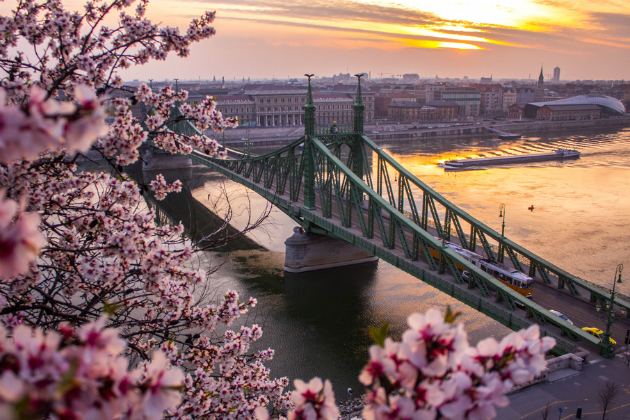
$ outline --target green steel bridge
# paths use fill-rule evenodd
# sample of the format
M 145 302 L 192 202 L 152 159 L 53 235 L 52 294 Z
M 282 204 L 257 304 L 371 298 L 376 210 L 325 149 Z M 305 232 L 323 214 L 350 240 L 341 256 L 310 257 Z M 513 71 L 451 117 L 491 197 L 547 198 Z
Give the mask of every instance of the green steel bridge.
M 539 324 L 542 334 L 554 336 L 558 342 L 556 353 L 563 354 L 577 351 L 578 346 L 603 348 L 597 338 L 556 316 L 532 300 L 526 298 L 483 271 L 446 246 L 444 240 L 452 241 L 471 251 L 481 250 L 492 260 L 512 265 L 516 269 L 575 296 L 588 296 L 592 305 L 599 303 L 604 309 L 611 296 L 610 292 L 573 275 L 510 240 L 458 207 L 417 178 L 381 149 L 364 134 L 364 107 L 361 89 L 361 75 L 357 75 L 359 80 L 354 109 L 354 123 L 328 126 L 317 125 L 309 75 L 305 119 L 305 135 L 288 145 L 261 156 L 228 148 L 228 159 L 218 159 L 196 151 L 189 156 L 197 163 L 208 167 L 261 195 L 309 232 L 326 235 L 346 241 L 373 254 L 514 330 L 525 328 L 534 323 Z M 202 134 L 188 121 L 180 121 L 173 127 L 176 132 L 187 135 Z M 614 304 L 629 311 L 630 303 L 616 296 Z M 457 265 L 465 268 L 471 277 L 465 282 Z M 525 305 L 526 311 L 516 311 L 515 301 Z M 432 258 L 431 249 L 439 253 L 439 258 Z M 545 291 L 535 287 L 534 296 Z

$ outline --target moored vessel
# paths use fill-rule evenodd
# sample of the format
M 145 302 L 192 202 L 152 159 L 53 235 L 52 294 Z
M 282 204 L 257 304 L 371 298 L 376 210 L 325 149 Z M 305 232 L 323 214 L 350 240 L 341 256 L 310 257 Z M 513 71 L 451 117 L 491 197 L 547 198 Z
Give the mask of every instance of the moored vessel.
M 571 149 L 557 149 L 551 153 L 526 154 L 520 155 L 503 156 L 469 159 L 461 159 L 449 160 L 437 165 L 447 170 L 461 170 L 469 167 L 525 163 L 545 161 L 555 160 L 576 159 L 580 157 L 581 152 Z

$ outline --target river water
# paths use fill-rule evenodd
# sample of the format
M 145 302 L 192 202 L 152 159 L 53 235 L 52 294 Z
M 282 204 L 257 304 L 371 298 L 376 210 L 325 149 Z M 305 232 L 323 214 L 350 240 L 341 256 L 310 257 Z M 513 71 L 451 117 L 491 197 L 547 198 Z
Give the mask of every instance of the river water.
M 570 272 L 588 280 L 610 287 L 617 263 L 625 263 L 628 268 L 627 281 L 619 286 L 622 293 L 630 293 L 630 130 L 567 132 L 526 137 L 510 141 L 482 138 L 404 141 L 392 140 L 378 145 L 423 181 L 474 216 L 497 230 L 501 228 L 499 204 L 506 204 L 506 236 Z M 471 343 L 490 336 L 499 338 L 509 332 L 505 327 L 386 263 L 349 267 L 299 275 L 283 273 L 284 240 L 290 236 L 295 225 L 286 215 L 274 209 L 264 226 L 248 235 L 261 246 L 249 246 L 228 252 L 205 254 L 203 264 L 218 268 L 211 281 L 218 290 L 235 289 L 244 297 L 254 296 L 260 305 L 242 321 L 262 325 L 264 332 L 259 348 L 274 348 L 278 355 L 268 364 L 274 377 L 285 376 L 307 380 L 314 376 L 331 379 L 339 400 L 347 398 L 346 388 L 362 389 L 356 378 L 367 359 L 367 349 L 371 343 L 368 334 L 369 326 L 388 322 L 393 336 L 398 338 L 406 326 L 406 318 L 410 313 L 434 307 L 445 309 L 448 304 L 461 312 Z M 560 147 L 579 149 L 582 153 L 580 160 L 564 162 L 548 162 L 490 168 L 448 174 L 436 164 L 446 159 L 553 150 Z M 230 195 L 234 213 L 233 225 L 240 228 L 266 208 L 266 201 L 233 182 L 210 180 L 193 191 L 193 195 L 208 206 L 221 190 Z

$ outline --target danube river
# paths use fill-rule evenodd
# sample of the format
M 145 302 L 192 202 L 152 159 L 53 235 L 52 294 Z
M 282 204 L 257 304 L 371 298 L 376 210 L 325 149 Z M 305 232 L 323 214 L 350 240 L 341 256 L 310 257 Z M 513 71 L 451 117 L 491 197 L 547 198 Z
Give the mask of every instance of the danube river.
M 626 263 L 628 279 L 619 289 L 628 296 L 630 291 L 630 128 L 616 131 L 569 132 L 533 136 L 509 141 L 481 138 L 381 142 L 380 146 L 413 173 L 436 190 L 486 224 L 500 231 L 499 204 L 506 204 L 506 236 L 572 273 L 588 280 L 610 287 L 616 264 Z M 254 296 L 260 304 L 244 321 L 263 325 L 264 334 L 260 348 L 274 347 L 278 355 L 268 364 L 274 376 L 308 379 L 314 376 L 331 379 L 339 399 L 346 399 L 346 388 L 362 389 L 356 378 L 367 358 L 369 326 L 389 322 L 393 337 L 400 337 L 408 314 L 434 307 L 445 309 L 448 304 L 463 312 L 462 319 L 472 343 L 490 335 L 499 338 L 509 332 L 506 328 L 405 273 L 386 263 L 343 268 L 300 275 L 283 273 L 284 240 L 291 235 L 295 224 L 281 212 L 274 210 L 264 226 L 248 235 L 261 246 L 220 253 L 208 253 L 202 263 L 218 269 L 211 279 L 218 291 L 229 288 L 237 290 L 244 297 Z M 446 174 L 437 164 L 446 159 L 496 154 L 538 152 L 557 148 L 574 148 L 583 152 L 579 160 L 564 162 L 548 162 Z M 230 195 L 234 211 L 234 227 L 243 227 L 250 216 L 259 214 L 267 203 L 258 196 L 231 182 L 209 181 L 192 193 L 201 202 L 209 206 L 222 188 Z M 535 211 L 527 211 L 532 204 Z

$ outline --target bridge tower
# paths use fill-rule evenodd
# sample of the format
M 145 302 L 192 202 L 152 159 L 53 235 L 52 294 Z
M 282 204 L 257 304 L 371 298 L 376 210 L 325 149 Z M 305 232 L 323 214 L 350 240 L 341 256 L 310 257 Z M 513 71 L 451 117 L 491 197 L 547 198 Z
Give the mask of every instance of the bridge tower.
M 305 112 L 305 126 L 304 157 L 304 208 L 311 210 L 316 209 L 315 202 L 315 166 L 312 140 L 311 137 L 315 135 L 315 112 L 316 108 L 313 102 L 311 83 L 311 78 L 314 74 L 304 74 L 308 79 L 308 83 L 306 103 L 303 108 Z
M 363 135 L 364 133 L 364 114 L 365 106 L 363 102 L 361 86 L 361 78 L 365 74 L 358 74 L 354 76 L 358 79 L 357 95 L 356 95 L 355 102 L 353 106 L 354 110 L 354 131 L 356 134 Z
M 352 170 L 358 177 L 363 178 L 363 172 L 364 164 L 363 160 L 365 154 L 363 148 L 363 144 L 362 137 L 364 133 L 364 114 L 365 106 L 363 102 L 361 83 L 361 79 L 365 74 L 361 73 L 354 76 L 358 78 L 358 84 L 355 102 L 353 106 L 354 110 L 354 134 L 353 143 L 351 147 L 353 154 Z

